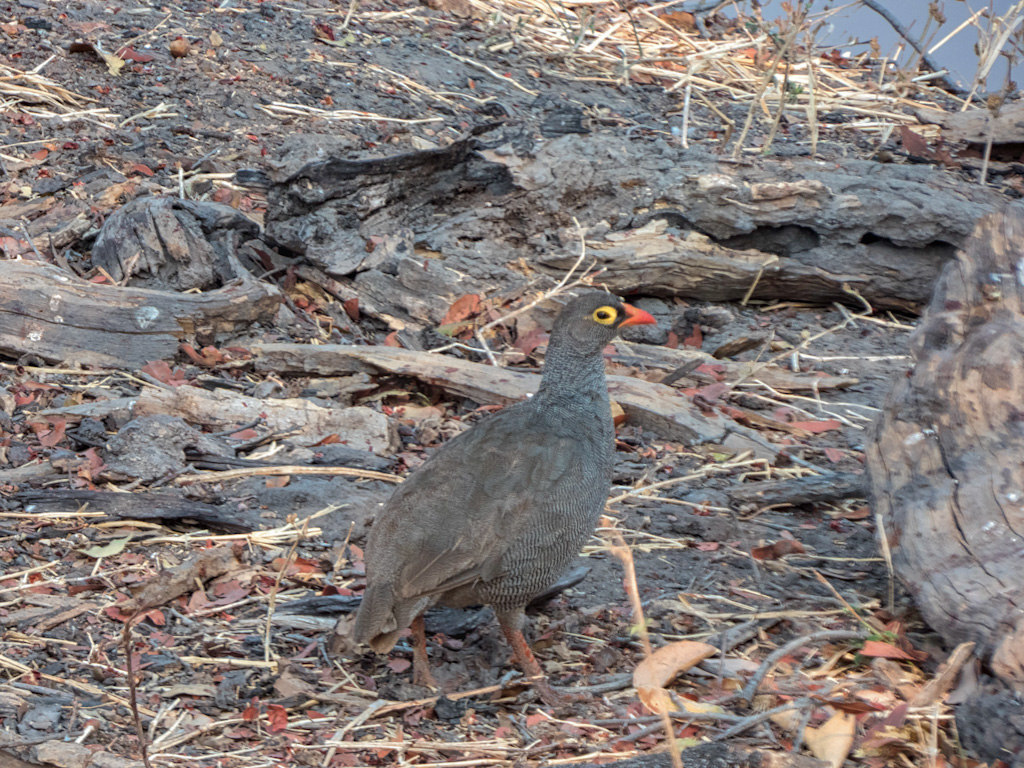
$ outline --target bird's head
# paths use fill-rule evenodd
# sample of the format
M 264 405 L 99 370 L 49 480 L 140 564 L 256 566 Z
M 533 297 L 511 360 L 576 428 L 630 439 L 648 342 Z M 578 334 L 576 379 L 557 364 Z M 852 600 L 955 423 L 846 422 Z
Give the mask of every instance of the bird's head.
M 615 338 L 621 328 L 633 325 L 656 324 L 655 318 L 645 311 L 624 302 L 609 293 L 592 291 L 572 299 L 563 308 L 554 324 L 551 343 L 569 343 L 581 354 L 593 354 L 599 352 Z

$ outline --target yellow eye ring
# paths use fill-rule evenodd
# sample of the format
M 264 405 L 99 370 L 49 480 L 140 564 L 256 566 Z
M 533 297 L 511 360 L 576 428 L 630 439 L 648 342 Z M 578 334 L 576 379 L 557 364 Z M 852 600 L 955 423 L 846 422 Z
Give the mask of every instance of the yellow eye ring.
M 618 315 L 617 311 L 614 307 L 608 306 L 602 306 L 595 310 L 592 315 L 592 319 L 596 322 L 603 325 L 610 325 L 614 323 Z

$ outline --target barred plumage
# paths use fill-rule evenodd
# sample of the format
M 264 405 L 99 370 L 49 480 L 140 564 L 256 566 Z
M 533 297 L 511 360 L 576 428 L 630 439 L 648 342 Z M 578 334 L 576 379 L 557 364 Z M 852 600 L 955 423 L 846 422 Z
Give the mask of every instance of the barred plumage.
M 427 663 L 420 614 L 435 603 L 455 607 L 491 603 L 525 673 L 538 679 L 538 687 L 547 701 L 559 698 L 548 686 L 521 633 L 524 606 L 561 576 L 593 531 L 609 493 L 614 454 L 614 432 L 601 352 L 624 324 L 654 323 L 653 317 L 604 293 L 592 292 L 569 302 L 557 319 L 550 340 L 540 389 L 532 399 L 510 406 L 449 441 L 400 486 L 376 518 L 366 548 L 367 587 L 354 629 L 354 638 L 381 653 L 391 650 L 403 629 L 412 625 L 416 634 L 416 681 L 433 684 Z

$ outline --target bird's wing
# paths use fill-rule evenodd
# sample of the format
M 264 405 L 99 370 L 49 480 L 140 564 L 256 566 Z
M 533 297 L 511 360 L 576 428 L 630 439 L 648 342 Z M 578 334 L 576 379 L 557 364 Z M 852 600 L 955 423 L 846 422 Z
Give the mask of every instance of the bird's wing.
M 449 442 L 397 490 L 374 523 L 367 555 L 369 574 L 392 578 L 397 597 L 412 598 L 453 589 L 476 580 L 498 576 L 502 555 L 522 532 L 545 510 L 562 483 L 582 476 L 583 444 L 569 435 L 554 433 L 537 424 L 527 429 L 521 414 L 510 409 L 495 415 Z

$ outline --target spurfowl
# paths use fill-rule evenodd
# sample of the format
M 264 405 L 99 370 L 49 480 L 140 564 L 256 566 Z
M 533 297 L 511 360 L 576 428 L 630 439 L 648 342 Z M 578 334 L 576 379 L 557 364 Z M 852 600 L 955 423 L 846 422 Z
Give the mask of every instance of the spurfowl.
M 559 578 L 593 532 L 610 490 L 614 453 L 614 430 L 604 370 L 603 350 L 622 327 L 656 322 L 652 316 L 603 292 L 590 292 L 567 303 L 553 326 L 539 390 L 533 398 L 501 410 L 449 441 L 397 489 L 375 520 L 365 550 L 367 585 L 355 624 L 354 639 L 383 654 L 392 649 L 403 630 L 411 625 L 414 639 L 414 681 L 434 685 L 427 658 L 422 612 L 437 604 L 458 607 L 490 603 L 519 664 L 546 702 L 557 703 L 562 697 L 549 686 L 522 633 L 525 605 Z

